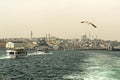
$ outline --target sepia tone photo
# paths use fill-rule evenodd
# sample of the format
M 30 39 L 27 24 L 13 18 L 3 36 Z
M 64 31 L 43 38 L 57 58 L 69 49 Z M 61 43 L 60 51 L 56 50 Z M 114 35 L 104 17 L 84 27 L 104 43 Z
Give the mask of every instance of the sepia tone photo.
M 120 0 L 0 0 L 0 80 L 120 80 L 120 34 Z

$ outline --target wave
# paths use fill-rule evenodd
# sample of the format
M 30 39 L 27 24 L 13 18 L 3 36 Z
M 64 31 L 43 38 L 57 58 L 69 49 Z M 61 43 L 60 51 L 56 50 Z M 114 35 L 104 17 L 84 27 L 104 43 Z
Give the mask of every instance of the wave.
M 90 56 L 89 54 L 90 57 L 88 59 L 84 59 L 88 62 L 89 62 L 89 64 L 87 63 L 79 64 L 78 70 L 82 68 L 85 70 L 82 72 L 73 72 L 72 74 L 68 75 L 64 75 L 63 77 L 64 79 L 77 80 L 119 80 L 117 76 L 119 76 L 119 74 L 118 74 L 120 70 L 119 69 L 119 64 L 120 60 L 119 57 L 107 55 L 106 54 L 98 53 L 97 54 L 95 53 L 93 54 L 92 52 Z
M 28 56 L 35 55 L 47 54 L 52 54 L 54 53 L 50 53 L 40 52 L 34 52 L 32 53 L 28 53 Z
M 4 55 L 0 57 L 0 59 L 10 59 L 12 57 L 5 55 Z

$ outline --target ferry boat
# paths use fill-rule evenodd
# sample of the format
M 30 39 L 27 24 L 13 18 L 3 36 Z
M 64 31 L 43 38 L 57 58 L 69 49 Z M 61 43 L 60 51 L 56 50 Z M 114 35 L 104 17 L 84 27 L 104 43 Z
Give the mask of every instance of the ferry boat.
M 9 56 L 11 58 L 17 58 L 26 57 L 27 55 L 27 53 L 24 48 L 17 48 L 19 49 L 15 49 L 7 50 L 7 56 Z
M 15 58 L 26 57 L 27 56 L 27 52 L 26 51 L 23 43 L 18 41 L 16 42 L 7 42 L 6 44 L 6 48 L 7 56 L 11 58 Z
M 49 53 L 49 49 L 47 48 L 43 49 L 37 49 L 36 52 L 38 54 L 48 54 Z

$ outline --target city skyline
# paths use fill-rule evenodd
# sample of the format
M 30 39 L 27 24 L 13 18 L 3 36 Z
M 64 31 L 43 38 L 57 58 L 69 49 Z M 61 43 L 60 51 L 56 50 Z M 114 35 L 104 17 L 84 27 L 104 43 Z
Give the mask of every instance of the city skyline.
M 45 34 L 49 34 L 62 38 L 79 38 L 86 33 L 87 33 L 88 36 L 90 31 L 91 35 L 98 36 L 98 38 L 108 40 L 116 40 L 120 41 L 120 36 L 119 38 L 120 31 L 119 33 L 120 27 L 120 10 L 119 12 L 120 6 L 120 1 L 118 0 L 105 0 L 107 1 L 101 0 L 74 0 L 76 1 L 70 0 L 22 0 L 18 1 L 14 0 L 8 1 L 10 0 L 1 0 L 0 3 L 0 10 L 1 8 L 0 15 L 0 38 L 22 38 L 20 37 L 27 38 L 25 37 L 29 38 L 30 36 L 30 32 L 32 29 L 33 33 L 33 37 L 39 37 L 47 35 Z M 98 28 L 94 29 L 91 25 L 85 24 L 81 24 L 81 21 L 89 21 L 95 24 Z

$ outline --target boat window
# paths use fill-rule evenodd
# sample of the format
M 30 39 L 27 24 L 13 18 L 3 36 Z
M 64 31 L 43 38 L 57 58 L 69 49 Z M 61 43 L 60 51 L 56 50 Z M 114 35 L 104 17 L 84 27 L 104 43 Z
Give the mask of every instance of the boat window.
M 37 51 L 41 51 L 43 50 L 39 50 Z
M 14 54 L 14 52 L 10 52 L 9 54 Z

